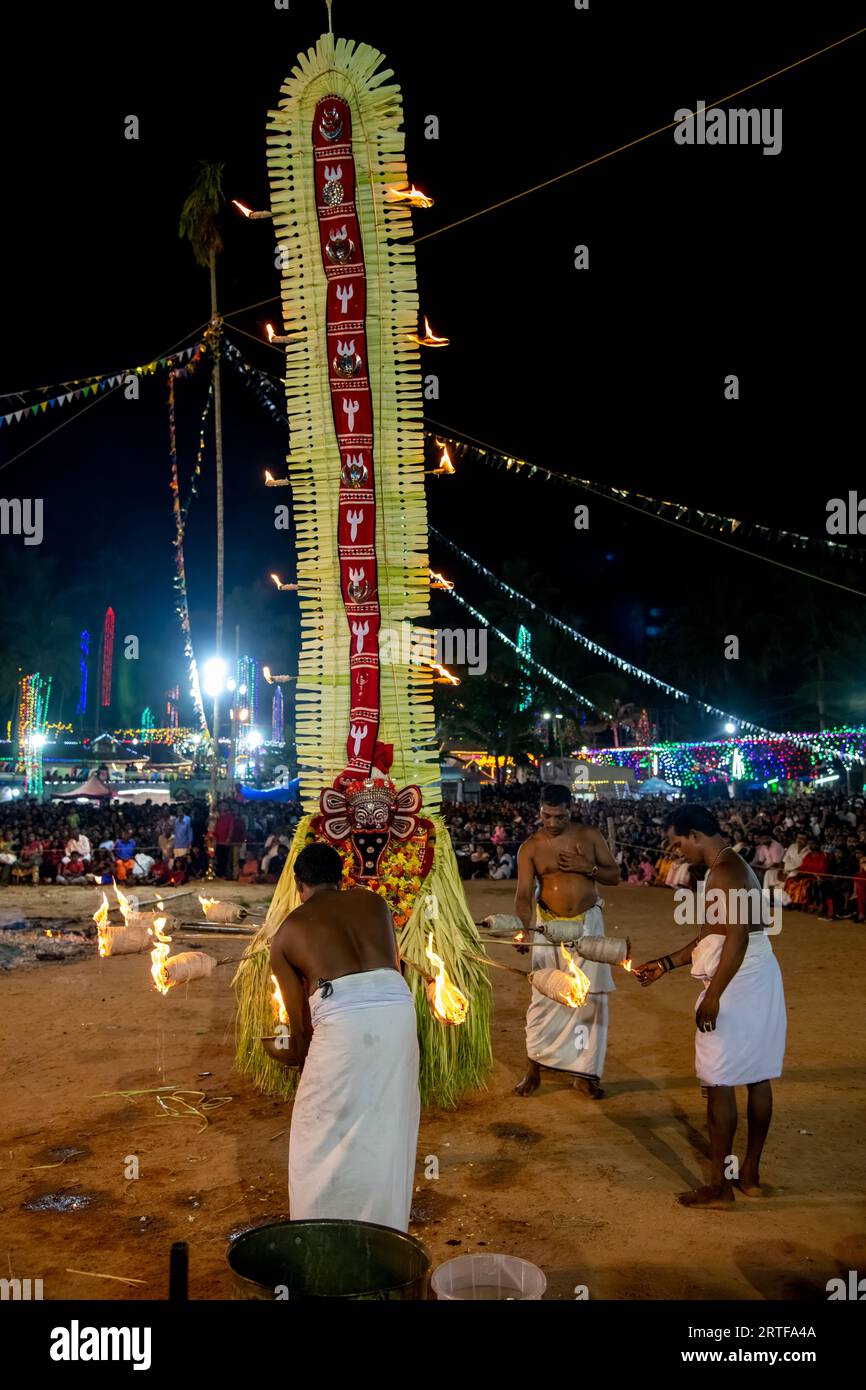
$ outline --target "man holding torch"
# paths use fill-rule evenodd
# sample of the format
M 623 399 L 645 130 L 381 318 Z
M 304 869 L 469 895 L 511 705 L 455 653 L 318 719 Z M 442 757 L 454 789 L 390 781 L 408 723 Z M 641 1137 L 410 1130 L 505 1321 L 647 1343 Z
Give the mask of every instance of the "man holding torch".
M 571 821 L 572 795 L 568 786 L 553 784 L 543 788 L 540 827 L 518 850 L 518 875 L 514 909 L 528 938 L 534 926 L 531 966 L 534 973 L 561 965 L 560 951 L 542 932 L 564 924 L 569 940 L 604 935 L 602 904 L 597 891 L 598 883 L 612 886 L 620 881 L 620 872 L 604 839 L 596 829 Z M 575 1010 L 550 998 L 534 987 L 526 1018 L 527 1072 L 516 1088 L 518 1095 L 529 1096 L 539 1087 L 541 1066 L 575 1074 L 574 1088 L 595 1100 L 604 1096 L 601 1086 L 608 1031 L 608 994 L 615 989 L 610 964 L 576 956 L 576 965 L 589 979 L 589 991 L 583 1005 Z M 539 886 L 538 901 L 534 901 L 536 880 Z M 567 939 L 558 931 L 557 940 Z
M 700 805 L 688 805 L 673 811 L 667 824 L 670 847 L 692 865 L 708 870 L 699 894 L 701 935 L 678 950 L 634 969 L 642 985 L 648 986 L 669 971 L 688 964 L 703 988 L 696 1005 L 695 1059 L 697 1076 L 707 1093 L 711 1164 L 711 1184 L 678 1196 L 682 1205 L 729 1209 L 734 1201 L 733 1181 L 745 1196 L 763 1196 L 758 1168 L 772 1117 L 772 1080 L 781 1075 L 786 1035 L 786 1011 L 781 973 L 764 926 L 764 901 L 757 878 L 748 865 L 725 841 L 714 814 Z M 736 1085 L 748 1088 L 748 1134 L 745 1158 L 739 1169 L 732 1151 L 737 1125 Z

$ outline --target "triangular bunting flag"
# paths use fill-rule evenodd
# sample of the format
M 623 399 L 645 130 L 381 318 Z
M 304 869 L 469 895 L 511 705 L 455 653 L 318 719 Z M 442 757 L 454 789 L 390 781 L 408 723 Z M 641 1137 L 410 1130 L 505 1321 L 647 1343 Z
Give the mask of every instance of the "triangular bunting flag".
M 24 412 L 23 408 L 15 412 L 15 416 L 16 422 L 20 422 Z

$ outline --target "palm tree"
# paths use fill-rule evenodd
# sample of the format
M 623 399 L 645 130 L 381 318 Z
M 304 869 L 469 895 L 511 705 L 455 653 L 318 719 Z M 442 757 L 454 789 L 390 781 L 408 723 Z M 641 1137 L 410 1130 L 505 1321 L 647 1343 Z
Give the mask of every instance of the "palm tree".
M 211 325 L 218 335 L 220 322 L 217 306 L 216 277 L 216 256 L 223 248 L 218 222 L 220 208 L 224 200 L 222 181 L 224 164 L 200 161 L 194 186 L 182 207 L 179 226 L 179 235 L 188 239 L 197 263 L 210 271 Z M 219 337 L 215 335 L 213 354 L 214 407 L 216 470 L 217 553 L 216 629 L 215 652 L 217 658 L 221 657 L 224 614 L 224 520 Z M 213 739 L 212 794 L 215 803 L 219 762 L 219 700 L 214 698 Z

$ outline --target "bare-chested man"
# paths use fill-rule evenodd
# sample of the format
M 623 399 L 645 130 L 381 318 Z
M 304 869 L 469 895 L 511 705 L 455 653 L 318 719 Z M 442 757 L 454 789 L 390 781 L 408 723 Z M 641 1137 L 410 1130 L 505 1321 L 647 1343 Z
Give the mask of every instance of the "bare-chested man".
M 738 1190 L 746 1196 L 762 1197 L 759 1166 L 772 1115 L 772 1079 L 781 1075 L 786 1036 L 786 1011 L 781 973 L 766 932 L 768 903 L 750 866 L 726 843 L 715 816 L 705 807 L 690 804 L 674 811 L 668 822 L 669 845 L 690 863 L 708 868 L 698 896 L 702 921 L 698 937 L 668 955 L 635 968 L 642 985 L 649 985 L 671 970 L 687 964 L 703 988 L 696 1005 L 695 1057 L 697 1077 L 707 1089 L 711 1166 L 711 1184 L 678 1196 L 682 1205 L 729 1209 L 733 1203 L 736 1165 L 732 1151 L 738 1122 L 735 1086 L 748 1087 L 748 1131 L 746 1152 L 736 1180 Z
M 381 896 L 366 889 L 340 890 L 343 863 L 334 848 L 317 842 L 300 851 L 293 868 L 301 903 L 280 925 L 271 943 L 271 962 L 289 1017 L 289 1037 L 263 1041 L 273 1059 L 303 1071 L 292 1112 L 289 1152 L 289 1198 L 291 1219 L 337 1218 L 368 1221 L 407 1231 L 411 1204 L 420 1108 L 416 1017 L 411 992 L 402 977 L 391 914 Z
M 541 828 L 522 844 L 519 851 L 515 911 L 528 935 L 534 925 L 541 929 L 548 921 L 575 921 L 575 939 L 585 935 L 605 935 L 597 884 L 614 885 L 620 881 L 620 872 L 600 832 L 571 820 L 572 798 L 569 787 L 551 784 L 542 791 Z M 608 995 L 615 987 L 609 965 L 586 961 L 572 952 L 576 964 L 591 980 L 591 990 L 584 1005 L 576 1010 L 552 1000 L 533 989 L 526 1022 L 527 1072 L 515 1090 L 526 1097 L 539 1087 L 541 1066 L 576 1074 L 574 1088 L 597 1100 L 605 1094 L 600 1086 L 607 1041 Z M 538 932 L 534 932 L 531 962 L 532 970 L 565 967 L 564 955 Z M 533 899 L 536 882 L 540 885 L 537 905 Z

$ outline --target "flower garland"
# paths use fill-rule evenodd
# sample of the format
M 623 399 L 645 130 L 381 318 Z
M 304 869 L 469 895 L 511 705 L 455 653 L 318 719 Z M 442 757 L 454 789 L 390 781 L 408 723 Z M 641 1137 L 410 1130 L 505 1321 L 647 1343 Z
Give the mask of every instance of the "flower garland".
M 383 853 L 380 874 L 361 883 L 358 873 L 357 861 L 350 839 L 337 847 L 343 862 L 343 887 L 363 886 L 385 898 L 392 912 L 395 926 L 400 929 L 408 921 L 432 862 L 433 852 L 433 835 L 423 830 L 406 842 L 391 840 Z

